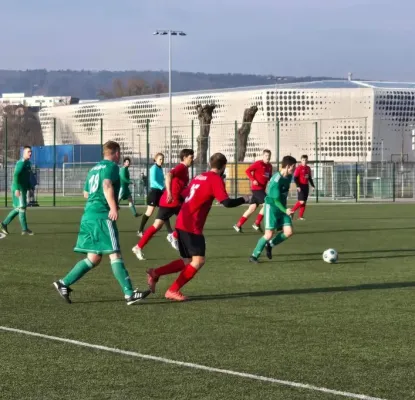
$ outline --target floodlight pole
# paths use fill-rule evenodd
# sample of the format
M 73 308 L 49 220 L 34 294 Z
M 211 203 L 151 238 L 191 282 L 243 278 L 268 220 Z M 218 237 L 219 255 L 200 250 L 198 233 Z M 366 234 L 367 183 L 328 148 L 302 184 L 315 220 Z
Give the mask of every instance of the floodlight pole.
M 187 36 L 183 31 L 165 30 L 158 30 L 153 33 L 155 35 L 168 35 L 169 39 L 168 45 L 169 47 L 168 51 L 169 53 L 168 74 L 169 86 L 169 159 L 170 165 L 172 162 L 172 128 L 173 130 L 172 123 L 173 125 L 172 116 L 172 45 L 171 36 Z

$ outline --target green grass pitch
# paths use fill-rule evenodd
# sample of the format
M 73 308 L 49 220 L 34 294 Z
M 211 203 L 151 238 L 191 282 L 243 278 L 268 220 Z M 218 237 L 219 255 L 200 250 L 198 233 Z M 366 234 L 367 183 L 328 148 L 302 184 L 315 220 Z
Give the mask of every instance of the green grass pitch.
M 28 221 L 36 236 L 21 238 L 17 220 L 9 227 L 10 235 L 0 241 L 0 325 L 171 359 L 302 383 L 391 400 L 415 399 L 415 232 L 414 205 L 351 205 L 310 205 L 306 212 L 307 221 L 294 221 L 295 235 L 274 250 L 274 260 L 268 261 L 264 256 L 258 266 L 247 262 L 259 236 L 250 227 L 254 219 L 245 224 L 245 234 L 236 234 L 232 228 L 244 208 L 229 210 L 215 206 L 209 217 L 205 232 L 207 241 L 207 262 L 203 269 L 182 291 L 194 300 L 186 303 L 169 303 L 162 296 L 176 276 L 162 277 L 155 293 L 137 306 L 127 307 L 107 260 L 73 286 L 72 305 L 65 304 L 52 287 L 52 281 L 64 275 L 81 257 L 72 251 L 81 213 L 81 209 L 28 209 Z M 130 357 L 0 330 L 0 399 L 83 399 L 247 399 L 324 400 L 343 398 L 335 395 Z M 146 288 L 145 269 L 166 263 L 178 256 L 168 243 L 163 229 L 144 250 L 148 261 L 139 262 L 131 252 L 139 222 L 123 207 L 119 226 L 125 262 L 135 286 Z M 339 251 L 339 264 L 331 265 L 322 262 L 321 253 L 331 246 Z M 0 209 L 1 218 L 8 212 Z

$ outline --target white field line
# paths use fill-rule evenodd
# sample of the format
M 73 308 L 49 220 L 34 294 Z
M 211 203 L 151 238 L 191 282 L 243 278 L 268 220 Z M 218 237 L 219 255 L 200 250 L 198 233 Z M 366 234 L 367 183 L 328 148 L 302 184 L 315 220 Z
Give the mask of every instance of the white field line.
M 359 394 L 335 390 L 323 387 L 273 378 L 252 374 L 223 369 L 206 366 L 198 364 L 179 361 L 166 358 L 143 354 L 89 343 L 65 338 L 47 335 L 35 332 L 12 328 L 4 326 L 0 326 L 0 331 L 8 332 L 37 337 L 48 340 L 70 344 L 74 345 L 128 356 L 148 360 L 189 368 L 207 371 L 209 372 L 239 377 L 254 380 L 272 383 L 284 386 L 307 390 L 340 396 L 352 399 L 369 400 L 387 400 L 380 398 Z

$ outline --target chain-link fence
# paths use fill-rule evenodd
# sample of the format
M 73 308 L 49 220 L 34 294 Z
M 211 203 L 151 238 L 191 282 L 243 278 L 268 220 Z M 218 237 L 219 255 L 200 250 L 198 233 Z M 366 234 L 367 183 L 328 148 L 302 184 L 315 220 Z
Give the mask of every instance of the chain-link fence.
M 283 156 L 292 155 L 299 160 L 302 154 L 308 154 L 316 187 L 310 197 L 316 201 L 393 201 L 400 198 L 414 199 L 415 166 L 401 157 L 399 162 L 366 162 L 370 142 L 367 131 L 367 122 L 365 118 L 306 121 L 235 122 L 202 124 L 197 120 L 188 125 L 159 126 L 148 120 L 130 129 L 115 129 L 116 122 L 107 123 L 104 119 L 84 120 L 78 130 L 73 130 L 63 121 L 54 119 L 44 128 L 42 145 L 33 146 L 32 163 L 37 183 L 35 193 L 37 201 L 41 206 L 74 205 L 84 205 L 82 191 L 87 172 L 101 158 L 102 144 L 109 140 L 120 142 L 122 156 L 131 158 L 130 174 L 134 185 L 130 188 L 136 204 L 144 204 L 149 183 L 148 176 L 154 155 L 159 152 L 165 155 L 165 172 L 178 163 L 180 150 L 184 148 L 194 148 L 195 160 L 190 172 L 191 176 L 206 170 L 210 156 L 216 152 L 224 153 L 228 160 L 226 183 L 229 193 L 236 196 L 250 192 L 249 181 L 245 172 L 249 164 L 262 157 L 263 149 L 269 149 L 272 153 L 271 161 L 275 172 Z M 9 127 L 5 118 L 0 133 L 0 206 L 11 206 L 11 189 L 15 163 L 20 157 L 22 147 L 28 143 Z M 293 189 L 291 196 L 297 194 Z M 359 161 L 350 162 L 353 158 Z

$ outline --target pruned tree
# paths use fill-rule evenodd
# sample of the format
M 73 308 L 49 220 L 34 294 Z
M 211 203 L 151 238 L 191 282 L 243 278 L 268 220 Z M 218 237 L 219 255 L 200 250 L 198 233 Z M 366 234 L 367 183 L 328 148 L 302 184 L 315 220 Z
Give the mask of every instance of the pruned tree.
M 151 85 L 146 81 L 138 77 L 134 77 L 124 82 L 120 79 L 115 79 L 112 84 L 112 90 L 108 91 L 108 90 L 101 89 L 98 93 L 99 97 L 107 99 L 134 96 L 164 93 L 168 91 L 168 86 L 164 81 L 156 80 Z
M 0 109 L 1 116 L 0 117 L 1 124 L 0 125 L 0 142 L 3 151 L 4 136 L 6 132 L 5 124 L 7 123 L 8 144 L 7 149 L 9 160 L 15 160 L 19 158 L 20 154 L 20 147 L 25 145 L 36 146 L 44 145 L 43 137 L 40 123 L 36 113 L 33 112 L 28 108 L 22 105 L 9 105 Z
M 195 107 L 196 109 L 199 121 L 200 131 L 199 135 L 197 138 L 197 148 L 196 157 L 194 162 L 196 166 L 198 172 L 205 170 L 207 166 L 207 153 L 208 149 L 209 141 L 210 128 L 212 119 L 213 112 L 216 107 L 216 104 L 207 104 L 203 106 L 199 104 Z
M 258 110 L 258 106 L 251 106 L 244 111 L 242 124 L 237 132 L 237 157 L 239 162 L 243 162 L 246 154 L 247 148 L 248 137 L 251 131 L 251 126 L 254 118 Z

